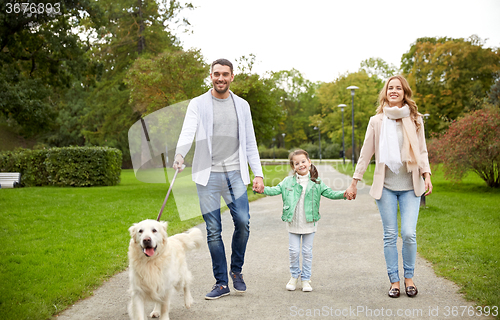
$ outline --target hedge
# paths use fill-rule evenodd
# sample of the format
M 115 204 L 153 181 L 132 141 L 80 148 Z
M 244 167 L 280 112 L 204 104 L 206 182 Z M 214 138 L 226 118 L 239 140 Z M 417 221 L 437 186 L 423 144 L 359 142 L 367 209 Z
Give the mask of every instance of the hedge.
M 296 149 L 302 149 L 308 152 L 310 159 L 319 159 L 319 148 L 318 144 L 309 143 L 298 146 L 300 148 L 293 148 L 289 150 L 282 148 L 259 148 L 260 159 L 288 159 L 289 153 Z M 337 143 L 323 143 L 321 153 L 323 159 L 337 159 L 342 157 L 342 146 Z
M 0 172 L 21 172 L 21 178 L 20 184 L 27 187 L 36 186 L 45 186 L 49 185 L 82 187 L 93 186 L 108 186 L 117 185 L 120 181 L 122 154 L 120 150 L 114 148 L 102 147 L 66 147 L 62 148 L 54 148 L 39 150 L 27 150 L 23 149 L 16 151 L 0 152 Z
M 287 150 L 283 148 L 277 148 L 273 149 L 273 148 L 268 149 L 263 148 L 259 149 L 260 158 L 263 159 L 274 159 L 272 158 L 279 159 L 288 159 L 288 158 L 290 151 Z
M 49 185 L 48 174 L 44 162 L 46 158 L 46 150 L 23 150 L 19 151 L 8 151 L 0 153 L 0 172 L 21 172 L 21 179 L 20 184 L 23 186 L 38 186 Z
M 323 159 L 337 159 L 342 157 L 341 155 L 342 149 L 342 145 L 337 143 L 322 143 L 322 147 L 321 154 Z M 319 148 L 319 144 L 307 143 L 309 144 L 304 144 L 300 146 L 300 148 L 307 151 L 311 159 L 319 159 L 320 157 Z

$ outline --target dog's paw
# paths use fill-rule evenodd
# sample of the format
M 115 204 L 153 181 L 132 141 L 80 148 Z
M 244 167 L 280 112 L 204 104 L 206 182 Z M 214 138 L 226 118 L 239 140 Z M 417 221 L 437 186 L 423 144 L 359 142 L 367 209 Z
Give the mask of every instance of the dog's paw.
M 185 307 L 189 309 L 194 301 L 192 296 L 190 294 L 186 296 L 184 300 L 185 300 Z
M 154 309 L 152 313 L 151 311 L 150 317 L 153 318 L 159 318 L 160 316 L 160 312 L 159 312 L 155 310 Z

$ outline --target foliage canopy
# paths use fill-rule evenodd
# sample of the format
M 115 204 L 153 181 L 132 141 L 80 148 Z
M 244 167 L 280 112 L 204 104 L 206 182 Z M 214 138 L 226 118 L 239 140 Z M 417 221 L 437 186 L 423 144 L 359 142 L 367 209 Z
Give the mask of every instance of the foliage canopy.
M 478 36 L 472 36 L 468 39 L 436 38 L 419 38 L 402 58 L 402 71 L 406 75 L 414 93 L 414 99 L 418 106 L 420 112 L 431 114 L 426 125 L 431 132 L 440 132 L 446 129 L 450 122 L 467 113 L 480 108 L 480 101 L 486 97 L 491 87 L 499 77 L 500 67 L 500 49 L 484 48 L 484 42 Z
M 500 187 L 500 108 L 492 106 L 486 106 L 485 108 L 477 110 L 452 123 L 447 131 L 439 140 L 434 142 L 433 148 L 436 152 L 437 160 L 443 163 L 446 177 L 459 180 L 470 170 L 476 173 L 485 181 L 488 186 L 498 188 Z
M 358 72 L 343 75 L 333 82 L 320 84 L 317 94 L 321 105 L 322 131 L 327 132 L 330 139 L 335 142 L 342 144 L 342 110 L 337 105 L 344 104 L 348 106 L 344 108 L 343 114 L 344 118 L 345 146 L 347 150 L 352 144 L 352 102 L 351 91 L 345 88 L 355 84 L 359 89 L 355 91 L 354 102 L 354 116 L 355 136 L 356 152 L 360 149 L 364 140 L 367 125 L 371 116 L 375 115 L 375 111 L 378 103 L 378 96 L 379 92 L 383 86 L 382 80 L 375 76 L 370 76 L 363 70 Z

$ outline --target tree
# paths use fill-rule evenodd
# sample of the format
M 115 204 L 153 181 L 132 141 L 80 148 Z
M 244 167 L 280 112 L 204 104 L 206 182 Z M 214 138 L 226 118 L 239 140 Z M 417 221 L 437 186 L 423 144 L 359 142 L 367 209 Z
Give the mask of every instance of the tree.
M 394 65 L 390 65 L 381 58 L 368 58 L 370 59 L 363 60 L 360 64 L 360 70 L 364 70 L 369 76 L 377 76 L 380 80 L 385 80 L 398 73 L 397 69 Z
M 500 187 L 500 108 L 489 105 L 483 108 L 470 113 L 452 123 L 447 131 L 438 141 L 435 147 L 439 158 L 444 165 L 445 177 L 453 179 L 459 180 L 470 171 L 474 172 L 486 182 L 488 186 L 498 188 Z
M 117 148 L 122 151 L 125 168 L 129 166 L 130 157 L 127 133 L 132 124 L 140 119 L 140 114 L 134 111 L 129 103 L 130 93 L 123 82 L 119 80 L 114 81 L 110 80 L 99 82 L 85 102 L 89 109 L 81 118 L 83 136 L 87 145 L 106 146 Z
M 172 30 L 179 25 L 183 25 L 188 22 L 184 19 L 177 19 L 180 13 L 184 10 L 194 9 L 191 3 L 183 3 L 178 0 L 102 0 L 98 3 L 106 13 L 105 18 L 109 23 L 100 28 L 89 27 L 96 35 L 97 40 L 92 41 L 90 54 L 93 60 L 104 65 L 103 79 L 109 79 L 124 72 L 140 56 L 144 54 L 157 55 L 167 50 L 182 50 Z
M 316 118 L 321 118 L 321 132 L 326 134 L 330 138 L 332 142 L 342 144 L 342 112 L 338 105 L 343 104 L 348 105 L 344 109 L 344 123 L 345 141 L 346 151 L 352 144 L 352 114 L 351 110 L 352 103 L 350 90 L 345 90 L 349 86 L 354 85 L 360 88 L 355 92 L 354 105 L 355 135 L 356 153 L 361 148 L 364 138 L 369 120 L 371 116 L 375 115 L 375 111 L 378 105 L 378 95 L 383 86 L 382 80 L 375 76 L 369 76 L 363 69 L 358 72 L 347 74 L 341 76 L 333 82 L 321 84 L 318 89 L 317 94 L 322 107 L 321 113 Z
M 81 82 L 75 81 L 70 88 L 66 90 L 57 107 L 57 118 L 56 116 L 54 126 L 47 138 L 50 145 L 59 147 L 70 146 L 85 146 L 85 138 L 82 131 L 83 129 L 82 118 L 89 112 L 89 108 L 87 102 L 90 92 L 89 88 L 83 86 Z
M 81 16 L 92 16 L 92 20 L 96 27 L 100 25 L 101 12 L 95 2 L 89 0 L 60 2 L 59 13 L 47 13 L 46 7 L 55 5 L 53 1 L 42 0 L 37 2 L 37 9 L 42 5 L 45 11 L 36 13 L 31 10 L 24 14 L 25 8 L 11 8 L 12 12 L 8 14 L 6 5 L 1 8 L 0 19 L 0 115 L 11 122 L 20 126 L 24 135 L 28 136 L 47 131 L 54 125 L 53 119 L 57 113 L 57 106 L 61 97 L 74 80 L 83 78 L 86 74 L 88 61 L 85 56 L 85 49 L 78 35 L 71 30 L 81 25 L 82 21 Z M 13 5 L 21 3 L 12 1 Z
M 488 102 L 496 106 L 500 107 L 500 80 L 499 80 L 493 85 L 492 85 L 488 98 Z
M 273 129 L 277 126 L 282 116 L 282 112 L 279 107 L 276 100 L 272 94 L 273 84 L 269 79 L 264 78 L 257 74 L 237 73 L 231 86 L 231 90 L 237 95 L 246 100 L 250 105 L 252 117 L 257 143 L 261 144 L 272 137 L 275 133 Z
M 283 117 L 279 125 L 276 129 L 275 138 L 279 141 L 282 133 L 285 133 L 285 145 L 289 149 L 294 147 L 298 147 L 302 144 L 312 141 L 315 134 L 310 117 L 320 112 L 321 108 L 316 94 L 317 84 L 305 79 L 301 73 L 295 69 L 272 72 L 270 79 L 275 85 L 273 93 L 283 112 Z
M 88 53 L 93 63 L 101 68 L 102 72 L 96 76 L 96 83 L 86 102 L 89 107 L 88 112 L 82 117 L 83 133 L 87 144 L 117 147 L 122 151 L 125 163 L 129 161 L 128 139 L 127 134 L 128 130 L 141 116 L 147 109 L 137 109 L 131 104 L 131 89 L 127 84 L 125 79 L 130 68 L 136 71 L 141 69 L 141 65 L 148 65 L 147 59 L 162 59 L 163 56 L 155 58 L 163 53 L 181 51 L 177 38 L 171 31 L 175 26 L 184 24 L 186 20 L 176 20 L 179 14 L 185 9 L 191 9 L 193 5 L 176 0 L 117 0 L 103 0 L 98 2 L 106 13 L 106 17 L 110 22 L 102 28 L 92 30 L 97 34 L 97 40 L 89 41 L 92 48 Z M 139 108 L 148 99 L 144 97 L 144 89 L 132 97 L 132 101 L 140 101 Z M 133 69 L 134 63 L 139 57 L 143 58 Z
M 419 38 L 402 58 L 402 70 L 407 77 L 414 92 L 415 101 L 422 113 L 429 113 L 431 116 L 425 126 L 431 132 L 440 132 L 446 129 L 449 122 L 468 112 L 480 108 L 478 103 L 486 97 L 490 88 L 499 77 L 500 65 L 500 49 L 485 48 L 482 40 L 475 35 L 467 39 L 437 38 Z
M 0 116 L 3 116 L 9 122 L 13 122 L 15 126 L 20 126 L 24 135 L 29 137 L 46 130 L 50 127 L 54 113 L 51 107 L 49 96 L 50 96 L 49 87 L 41 80 L 27 77 L 21 73 L 12 66 L 4 66 L 0 72 Z
M 231 91 L 247 101 L 250 105 L 255 134 L 258 145 L 262 144 L 269 139 L 275 134 L 274 129 L 278 124 L 282 116 L 282 113 L 273 94 L 275 86 L 273 82 L 266 78 L 252 72 L 252 68 L 255 62 L 256 57 L 253 53 L 248 56 L 243 56 L 236 60 L 235 68 L 234 72 L 235 76 L 231 86 Z
M 125 83 L 131 89 L 130 102 L 134 110 L 142 115 L 151 113 L 162 108 L 184 100 L 188 100 L 201 94 L 208 89 L 203 85 L 210 68 L 205 64 L 199 51 L 178 51 L 176 52 L 165 52 L 155 57 L 141 57 L 137 59 L 127 73 L 125 79 Z
M 94 24 L 99 28 L 101 21 L 101 12 L 94 1 L 86 0 L 78 1 L 71 0 L 60 3 L 60 13 L 48 13 L 44 11 L 40 13 L 33 13 L 28 9 L 26 14 L 22 8 L 18 14 L 15 10 L 9 14 L 4 7 L 0 13 L 0 65 L 13 65 L 21 73 L 30 78 L 37 78 L 49 85 L 57 87 L 68 85 L 70 80 L 82 73 L 86 66 L 83 55 L 85 48 L 81 45 L 79 36 L 71 30 L 80 26 L 81 22 L 81 16 L 91 17 Z M 54 1 L 42 0 L 36 3 L 43 6 L 54 5 Z

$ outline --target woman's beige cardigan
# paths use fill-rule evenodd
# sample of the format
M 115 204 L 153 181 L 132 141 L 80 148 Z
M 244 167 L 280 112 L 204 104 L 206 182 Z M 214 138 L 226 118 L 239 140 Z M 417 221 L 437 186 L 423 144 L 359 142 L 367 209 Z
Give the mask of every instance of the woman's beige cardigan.
M 386 165 L 378 163 L 379 153 L 379 141 L 383 117 L 382 113 L 371 117 L 366 131 L 365 140 L 363 144 L 353 177 L 354 179 L 361 180 L 369 164 L 374 153 L 376 162 L 372 186 L 370 190 L 370 195 L 377 200 L 381 198 L 384 184 L 385 173 Z M 425 191 L 425 185 L 422 175 L 427 172 L 431 173 L 424 133 L 424 126 L 422 118 L 421 116 L 419 119 L 421 125 L 417 135 L 419 142 L 421 159 L 423 159 L 424 167 L 412 172 L 412 177 L 415 195 L 420 197 Z

